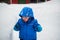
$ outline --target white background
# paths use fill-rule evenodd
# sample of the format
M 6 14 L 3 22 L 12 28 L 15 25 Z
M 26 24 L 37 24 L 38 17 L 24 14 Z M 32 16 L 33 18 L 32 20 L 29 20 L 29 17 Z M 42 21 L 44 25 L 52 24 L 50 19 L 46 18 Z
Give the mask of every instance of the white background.
M 43 29 L 41 32 L 37 32 L 37 39 L 40 40 L 60 40 L 60 2 L 59 4 L 60 1 L 58 0 L 50 0 L 52 1 L 42 3 L 34 4 L 11 4 L 9 5 L 4 3 L 0 3 L 0 40 L 19 40 L 18 36 L 19 37 L 18 33 L 19 34 L 17 30 L 17 32 L 13 30 L 13 28 L 15 24 L 18 20 L 20 18 L 19 15 L 20 12 L 22 8 L 28 6 L 26 7 L 31 7 L 33 10 L 35 18 L 36 18 L 41 25 Z

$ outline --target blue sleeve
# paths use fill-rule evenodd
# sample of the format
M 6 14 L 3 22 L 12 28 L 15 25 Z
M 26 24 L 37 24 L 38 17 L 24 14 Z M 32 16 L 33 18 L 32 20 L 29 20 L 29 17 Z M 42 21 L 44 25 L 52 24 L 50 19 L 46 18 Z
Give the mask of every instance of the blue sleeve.
M 34 27 L 35 31 L 40 32 L 42 31 L 42 27 L 41 26 L 37 21 L 38 20 L 35 20 Z
M 19 31 L 20 29 L 19 19 L 18 22 L 15 24 L 14 29 L 15 31 Z

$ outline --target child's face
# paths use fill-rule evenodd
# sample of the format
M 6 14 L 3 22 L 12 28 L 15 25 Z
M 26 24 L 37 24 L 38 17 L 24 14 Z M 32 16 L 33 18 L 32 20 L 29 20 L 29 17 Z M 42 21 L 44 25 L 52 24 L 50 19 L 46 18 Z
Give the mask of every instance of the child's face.
M 22 17 L 23 21 L 26 22 L 28 21 L 29 17 Z

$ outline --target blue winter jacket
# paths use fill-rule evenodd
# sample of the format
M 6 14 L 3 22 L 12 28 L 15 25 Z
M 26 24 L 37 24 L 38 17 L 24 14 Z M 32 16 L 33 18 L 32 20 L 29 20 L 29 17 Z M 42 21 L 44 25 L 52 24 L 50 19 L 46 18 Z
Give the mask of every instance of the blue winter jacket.
M 20 17 L 24 16 L 25 17 L 30 17 L 28 21 L 26 22 L 23 21 L 21 17 L 15 25 L 14 28 L 15 31 L 19 31 L 19 38 L 23 39 L 24 40 L 32 40 L 37 38 L 36 35 L 37 35 L 36 32 L 38 32 L 42 31 L 42 27 L 41 26 L 34 17 L 33 14 L 33 13 L 32 9 L 28 7 L 24 7 L 20 13 L 19 15 Z

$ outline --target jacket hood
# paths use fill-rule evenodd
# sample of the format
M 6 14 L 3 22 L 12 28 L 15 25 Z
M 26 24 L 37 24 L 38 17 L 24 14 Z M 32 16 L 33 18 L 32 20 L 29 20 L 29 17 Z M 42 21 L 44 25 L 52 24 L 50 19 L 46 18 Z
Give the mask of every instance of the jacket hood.
M 33 12 L 32 8 L 28 7 L 24 7 L 19 14 L 20 17 L 24 16 L 25 17 L 30 17 L 34 18 Z

